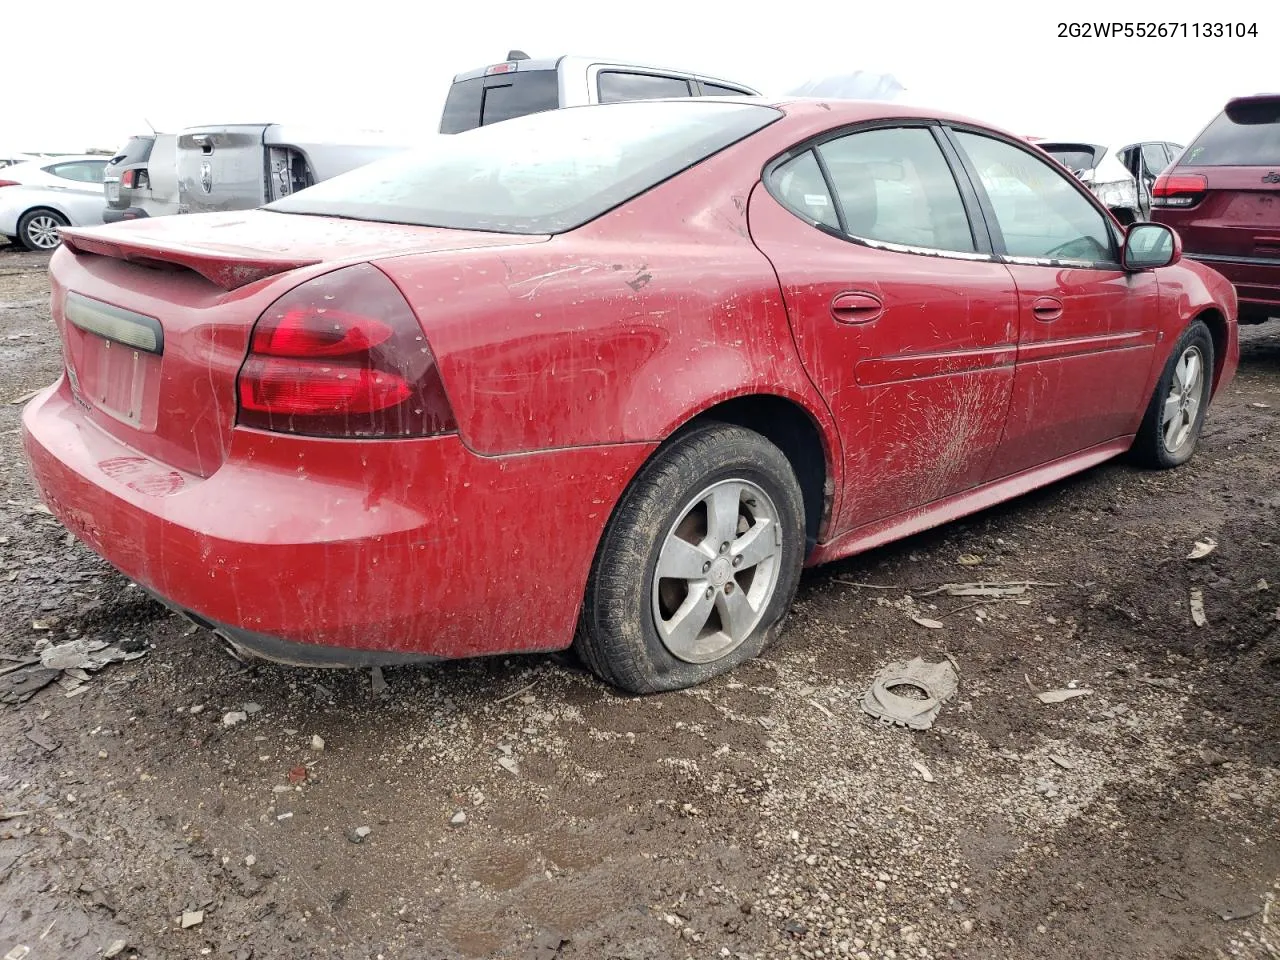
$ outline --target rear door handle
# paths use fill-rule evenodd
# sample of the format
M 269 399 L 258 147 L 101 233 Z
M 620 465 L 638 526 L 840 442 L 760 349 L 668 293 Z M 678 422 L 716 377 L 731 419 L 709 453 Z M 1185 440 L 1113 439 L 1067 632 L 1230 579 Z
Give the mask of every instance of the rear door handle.
M 1064 306 L 1060 300 L 1050 297 L 1040 297 L 1033 302 L 1032 309 L 1035 318 L 1044 322 L 1051 322 L 1062 316 Z
M 831 304 L 831 313 L 838 322 L 849 324 L 859 324 L 874 321 L 882 315 L 884 310 L 882 301 L 876 296 L 866 293 L 845 293 L 835 297 Z

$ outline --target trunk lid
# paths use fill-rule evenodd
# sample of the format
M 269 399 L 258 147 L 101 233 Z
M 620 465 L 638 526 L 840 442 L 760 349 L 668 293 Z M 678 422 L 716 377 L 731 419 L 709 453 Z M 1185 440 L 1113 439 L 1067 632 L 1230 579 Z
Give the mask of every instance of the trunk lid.
M 69 386 L 89 421 L 142 454 L 190 474 L 207 477 L 221 465 L 229 448 L 236 415 L 236 376 L 246 356 L 252 325 L 273 301 L 297 284 L 339 266 L 392 255 L 541 242 L 548 238 L 370 223 L 258 211 L 146 219 L 99 228 L 70 230 L 50 264 L 52 314 L 61 336 Z

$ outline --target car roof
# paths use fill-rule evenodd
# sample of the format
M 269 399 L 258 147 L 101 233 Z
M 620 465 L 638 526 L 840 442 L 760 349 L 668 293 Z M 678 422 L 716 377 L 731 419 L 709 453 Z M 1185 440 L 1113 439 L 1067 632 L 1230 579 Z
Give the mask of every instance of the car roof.
M 716 77 L 699 71 L 672 66 L 610 58 L 567 54 L 551 58 L 533 58 L 510 61 L 500 60 L 455 75 L 453 83 L 485 76 L 488 69 L 498 64 L 513 63 L 513 72 L 555 70 L 563 66 L 567 68 L 580 67 L 584 68 L 595 65 L 685 74 L 707 82 L 755 90 L 739 81 Z

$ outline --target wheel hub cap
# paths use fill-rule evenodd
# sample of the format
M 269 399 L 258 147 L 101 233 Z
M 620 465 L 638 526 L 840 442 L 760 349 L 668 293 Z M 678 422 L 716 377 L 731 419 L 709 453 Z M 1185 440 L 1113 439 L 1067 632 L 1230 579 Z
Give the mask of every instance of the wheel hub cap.
M 723 587 L 728 581 L 732 573 L 732 568 L 730 562 L 723 558 L 714 561 L 709 572 L 708 578 L 713 586 L 718 587 Z

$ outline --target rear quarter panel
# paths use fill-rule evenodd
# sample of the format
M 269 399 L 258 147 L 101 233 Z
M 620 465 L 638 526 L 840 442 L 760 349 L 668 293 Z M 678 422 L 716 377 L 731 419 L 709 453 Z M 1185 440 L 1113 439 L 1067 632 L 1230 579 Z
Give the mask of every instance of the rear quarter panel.
M 825 435 L 832 438 L 829 413 L 800 366 L 774 270 L 750 240 L 745 217 L 746 199 L 770 150 L 756 144 L 755 150 L 727 150 L 583 227 L 541 244 L 451 254 L 447 260 L 428 254 L 379 261 L 413 305 L 435 353 L 466 444 L 479 453 L 493 455 L 572 446 L 661 440 L 716 401 L 761 392 L 789 398 L 807 410 Z

